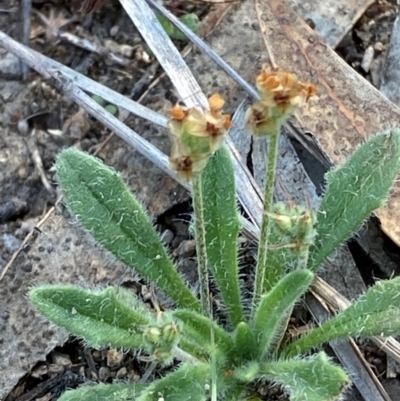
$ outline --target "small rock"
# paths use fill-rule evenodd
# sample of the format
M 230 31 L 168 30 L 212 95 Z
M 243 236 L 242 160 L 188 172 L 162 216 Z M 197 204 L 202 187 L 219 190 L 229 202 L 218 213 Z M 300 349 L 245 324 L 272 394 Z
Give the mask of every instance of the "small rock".
M 57 353 L 56 351 L 52 353 L 52 363 L 63 367 L 68 367 L 72 366 L 72 363 L 69 355 L 58 352 Z
M 380 365 L 384 362 L 379 358 L 373 358 L 371 362 L 373 365 L 378 366 L 376 365 Z
M 3 76 L 7 79 L 14 79 L 19 78 L 22 74 L 22 64 L 18 58 L 14 55 L 10 53 L 6 53 L 6 55 L 1 57 L 0 58 L 0 75 L 5 75 Z
M 128 372 L 127 371 L 126 367 L 123 367 L 119 369 L 116 374 L 116 379 L 121 379 L 126 378 Z
M 113 37 L 117 35 L 119 31 L 119 27 L 120 26 L 117 25 L 113 26 L 110 30 L 110 36 Z
M 61 365 L 55 364 L 49 364 L 48 367 L 48 374 L 50 375 L 55 374 L 59 374 L 64 372 L 65 371 L 65 367 Z
M 137 372 L 133 370 L 134 371 L 130 371 L 128 375 L 128 380 L 132 382 L 136 382 L 139 381 L 140 377 L 140 376 Z
M 105 382 L 111 377 L 110 370 L 108 367 L 103 366 L 102 368 L 101 366 L 98 372 L 100 381 L 103 382 Z
M 2 224 L 15 219 L 24 215 L 30 210 L 26 201 L 18 198 L 13 198 L 0 205 L 0 224 Z
M 151 300 L 152 294 L 150 290 L 149 290 L 147 286 L 143 285 L 141 287 L 141 294 L 144 302 Z
M 109 349 L 107 353 L 107 366 L 109 366 L 111 368 L 119 367 L 121 364 L 123 360 L 123 354 L 119 352 L 115 349 Z
M 1 237 L 0 242 L 3 242 L 5 247 L 8 252 L 12 253 L 16 251 L 19 248 L 21 241 L 14 236 L 14 235 L 5 233 Z
M 196 249 L 196 241 L 193 239 L 189 240 L 186 240 L 181 242 L 176 250 L 174 250 L 173 255 L 176 257 L 181 257 L 185 258 L 192 257 L 195 255 Z
M 171 244 L 174 238 L 174 235 L 172 231 L 168 229 L 167 229 L 163 231 L 161 235 L 161 239 L 164 245 L 167 246 Z
M 90 121 L 87 112 L 81 107 L 78 112 L 73 115 L 63 124 L 62 131 L 64 133 L 68 133 L 71 138 L 79 140 L 82 140 L 86 135 L 90 129 Z
M 369 46 L 365 51 L 361 64 L 361 68 L 366 72 L 369 72 L 370 68 L 370 66 L 374 57 L 374 48 L 371 46 Z
M 22 222 L 21 227 L 15 231 L 15 235 L 19 237 L 23 237 L 30 232 L 34 230 L 39 220 L 36 218 L 31 218 Z
M 383 42 L 376 42 L 374 45 L 374 50 L 380 52 L 384 51 L 385 47 L 382 43 Z
M 135 48 L 129 45 L 121 45 L 112 40 L 108 39 L 109 40 L 105 40 L 104 44 L 107 49 L 113 53 L 119 54 L 125 57 L 129 57 L 129 58 L 133 55 L 134 49 Z
M 40 365 L 34 369 L 32 371 L 31 376 L 34 378 L 40 379 L 43 375 L 44 376 L 48 374 L 48 369 L 47 365 L 41 364 L 43 365 Z
M 102 357 L 101 351 L 97 350 L 94 350 L 92 353 L 92 357 L 95 361 L 99 361 L 103 358 Z
M 120 54 L 125 57 L 130 58 L 132 55 L 134 51 L 134 47 L 130 46 L 131 45 L 122 44 L 121 46 L 120 44 L 119 50 Z
M 179 220 L 178 221 L 174 221 L 174 230 L 176 234 L 176 236 L 188 236 L 189 224 L 187 221 Z

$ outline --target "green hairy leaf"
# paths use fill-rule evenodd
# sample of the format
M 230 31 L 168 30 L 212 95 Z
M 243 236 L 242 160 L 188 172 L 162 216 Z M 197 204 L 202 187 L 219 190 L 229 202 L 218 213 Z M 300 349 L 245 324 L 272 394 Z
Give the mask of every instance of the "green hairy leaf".
M 259 372 L 259 367 L 260 369 L 259 363 L 255 361 L 250 361 L 246 363 L 235 369 L 234 373 L 234 377 L 241 382 L 248 383 L 250 383 L 254 381 L 257 377 Z
M 388 336 L 396 334 L 400 332 L 400 277 L 390 280 L 378 282 L 365 293 L 351 306 L 326 322 L 319 327 L 306 334 L 288 346 L 282 351 L 284 356 L 292 356 L 303 353 L 324 343 L 338 338 L 355 336 L 360 337 L 371 337 L 375 335 L 384 336 Z
M 240 322 L 236 328 L 234 335 L 235 351 L 235 357 L 240 361 L 244 361 L 251 360 L 257 358 L 258 347 L 252 331 L 248 324 L 245 322 Z
M 118 346 L 128 348 L 141 348 L 143 344 L 141 326 L 148 323 L 148 312 L 144 312 L 144 307 L 133 310 L 118 300 L 115 288 L 109 287 L 101 291 L 88 291 L 69 285 L 45 285 L 31 289 L 29 295 L 33 303 L 43 315 L 53 322 L 67 330 L 74 335 L 82 338 L 91 345 L 98 348 L 107 345 Z M 127 293 L 122 296 L 127 300 Z M 131 300 L 131 304 L 135 302 Z
M 337 247 L 351 236 L 371 214 L 375 210 L 383 205 L 399 170 L 400 164 L 400 129 L 392 129 L 389 133 L 377 135 L 359 147 L 345 165 L 328 173 L 327 178 L 327 189 L 319 210 L 318 219 L 316 230 L 318 234 L 315 247 L 311 251 L 309 268 L 315 271 L 321 264 Z
M 243 320 L 243 310 L 239 286 L 237 254 L 237 241 L 240 225 L 237 207 L 234 172 L 231 160 L 227 149 L 223 147 L 211 157 L 202 175 L 203 212 L 205 224 L 205 231 L 207 255 L 208 261 L 216 282 L 220 290 L 231 322 L 236 325 Z
M 213 345 L 211 342 L 211 323 L 214 331 L 215 345 L 217 352 L 222 351 L 225 355 L 231 352 L 234 346 L 231 336 L 222 328 L 214 322 L 209 319 L 209 318 L 190 310 L 176 310 L 172 312 L 172 316 L 183 323 L 183 331 L 188 338 L 193 341 L 202 346 L 204 350 L 211 352 L 213 349 Z
M 264 355 L 268 350 L 275 336 L 281 337 L 281 333 L 277 333 L 278 329 L 281 328 L 281 324 L 286 318 L 288 313 L 300 296 L 306 292 L 314 277 L 313 273 L 307 270 L 296 270 L 291 272 L 281 279 L 271 291 L 262 297 L 259 305 L 256 311 L 253 324 L 254 334 L 258 344 L 258 353 Z M 283 330 L 287 329 L 284 326 Z
M 187 287 L 177 272 L 149 218 L 143 210 L 140 204 L 117 173 L 105 165 L 99 160 L 73 148 L 64 151 L 58 156 L 56 164 L 58 177 L 64 194 L 67 206 L 71 211 L 98 242 L 117 257 L 120 261 L 133 268 L 145 278 L 153 282 L 181 306 L 197 310 L 201 309 L 199 303 Z
M 100 383 L 95 385 L 84 386 L 74 390 L 66 391 L 59 399 L 59 401 L 133 401 L 138 397 L 140 393 L 148 384 L 136 383 L 128 383 L 108 384 Z
M 262 364 L 260 370 L 264 378 L 282 385 L 285 390 L 290 394 L 290 401 L 329 401 L 338 400 L 340 394 L 350 383 L 349 377 L 341 368 L 330 363 L 325 353 L 321 352 L 316 355 L 305 359 L 298 359 L 283 361 L 269 362 Z
M 194 341 L 191 341 L 189 338 L 181 336 L 180 340 L 179 341 L 179 348 L 188 353 L 199 360 L 203 361 L 207 359 L 209 355 L 209 351 L 206 351 L 202 345 Z
M 210 380 L 210 366 L 207 364 L 192 365 L 184 364 L 176 371 L 154 382 L 147 387 L 135 401 L 159 401 L 160 398 L 166 401 L 206 401 L 208 398 L 208 391 Z
M 221 401 L 235 401 L 242 400 L 241 396 L 244 390 L 244 385 L 242 384 L 235 384 L 229 388 L 223 393 L 221 397 Z

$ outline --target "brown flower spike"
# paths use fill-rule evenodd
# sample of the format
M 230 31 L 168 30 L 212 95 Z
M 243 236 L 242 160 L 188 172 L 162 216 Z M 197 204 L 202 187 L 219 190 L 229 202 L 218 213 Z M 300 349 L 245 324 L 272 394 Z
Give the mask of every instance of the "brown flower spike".
M 231 124 L 230 116 L 226 114 L 222 114 L 221 110 L 225 103 L 224 99 L 220 95 L 216 94 L 209 98 L 209 102 L 210 110 L 204 111 L 194 108 L 189 109 L 178 105 L 173 107 L 170 112 L 171 118 L 169 125 L 173 143 L 170 160 L 171 168 L 176 171 L 186 179 L 190 180 L 206 166 L 209 157 L 223 145 L 225 135 Z
M 262 99 L 257 101 L 247 110 L 246 117 L 246 127 L 248 131 L 256 136 L 272 135 L 277 133 L 282 125 L 294 111 L 298 107 L 302 105 L 309 100 L 309 98 L 316 94 L 317 90 L 316 86 L 310 83 L 300 82 L 294 74 L 288 73 L 277 69 L 265 68 L 257 77 L 256 85 Z

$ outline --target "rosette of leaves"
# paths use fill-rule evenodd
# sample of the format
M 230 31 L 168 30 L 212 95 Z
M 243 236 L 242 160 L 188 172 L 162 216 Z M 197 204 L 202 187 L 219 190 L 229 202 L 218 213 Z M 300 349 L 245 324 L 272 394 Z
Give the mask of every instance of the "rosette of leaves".
M 273 220 L 269 247 L 270 266 L 275 272 L 251 313 L 239 280 L 237 240 L 240 228 L 240 220 L 236 202 L 233 167 L 227 150 L 223 147 L 212 156 L 202 174 L 203 213 L 208 264 L 225 308 L 224 317 L 210 318 L 195 295 L 180 276 L 143 208 L 117 173 L 93 157 L 74 149 L 65 150 L 57 158 L 57 174 L 68 208 L 101 245 L 147 280 L 151 281 L 175 302 L 177 308 L 164 312 L 154 311 L 145 306 L 138 297 L 124 290 L 110 287 L 95 291 L 68 285 L 41 285 L 30 290 L 30 297 L 40 312 L 50 320 L 94 347 L 111 346 L 146 351 L 156 364 L 174 366 L 167 375 L 150 383 L 128 383 L 100 384 L 67 391 L 60 400 L 89 400 L 114 399 L 146 401 L 203 401 L 211 398 L 229 401 L 262 399 L 256 390 L 260 381 L 278 383 L 293 401 L 320 401 L 337 399 L 350 382 L 349 376 L 342 368 L 332 363 L 323 351 L 309 354 L 322 344 L 338 338 L 396 334 L 400 332 L 400 278 L 378 282 L 348 308 L 321 325 L 289 343 L 282 342 L 290 312 L 312 283 L 315 271 L 328 255 L 352 234 L 375 208 L 383 204 L 399 168 L 400 152 L 400 131 L 392 130 L 386 134 L 378 135 L 360 147 L 344 166 L 327 174 L 327 189 L 316 220 L 311 212 L 299 207 L 276 205 L 270 216 Z

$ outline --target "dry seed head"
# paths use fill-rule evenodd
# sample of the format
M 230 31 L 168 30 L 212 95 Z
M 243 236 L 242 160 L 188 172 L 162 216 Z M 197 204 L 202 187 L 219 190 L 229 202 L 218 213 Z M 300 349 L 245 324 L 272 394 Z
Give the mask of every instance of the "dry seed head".
M 271 135 L 275 135 L 279 130 L 280 126 L 280 122 L 270 115 L 271 109 L 267 106 L 261 101 L 256 101 L 253 105 L 248 108 L 245 115 L 245 121 L 246 123 L 245 128 L 248 132 L 257 137 L 267 136 Z
M 230 116 L 226 114 L 222 114 L 221 110 L 225 103 L 225 100 L 218 94 L 214 94 L 209 99 L 210 110 L 205 111 L 195 108 L 187 108 L 183 106 L 177 105 L 170 110 L 171 120 L 169 124 L 169 127 L 173 136 L 180 137 L 185 133 L 198 137 L 205 137 L 214 136 L 218 133 L 220 135 L 224 135 L 230 126 Z
M 246 114 L 246 129 L 252 134 L 258 136 L 264 136 L 276 134 L 279 132 L 281 126 L 294 111 L 296 107 L 300 106 L 306 102 L 312 96 L 317 92 L 317 87 L 309 83 L 301 82 L 297 79 L 296 75 L 275 69 L 267 67 L 257 76 L 256 86 L 260 93 L 261 99 L 253 104 L 248 110 Z
M 266 68 L 257 76 L 257 87 L 261 95 L 263 103 L 267 106 L 280 108 L 282 113 L 285 114 L 293 108 L 301 105 L 316 93 L 317 89 L 313 84 L 301 82 L 297 79 L 296 75 L 275 69 Z
M 170 163 L 170 168 L 174 171 L 176 171 L 181 178 L 187 181 L 191 181 L 198 172 L 202 171 L 205 167 L 207 163 L 208 159 L 208 155 L 198 154 L 200 155 L 195 155 L 191 154 L 190 149 L 182 143 L 177 138 L 172 145 L 171 151 L 171 155 L 169 159 Z
M 172 137 L 173 142 L 170 159 L 171 168 L 176 171 L 187 180 L 191 180 L 195 174 L 202 170 L 205 166 L 209 157 L 223 145 L 225 135 L 231 124 L 230 116 L 220 112 L 225 103 L 224 99 L 220 95 L 216 94 L 209 98 L 209 103 L 210 109 L 205 111 L 195 108 L 189 109 L 179 105 L 175 106 L 171 109 L 171 119 L 169 123 L 169 127 Z

